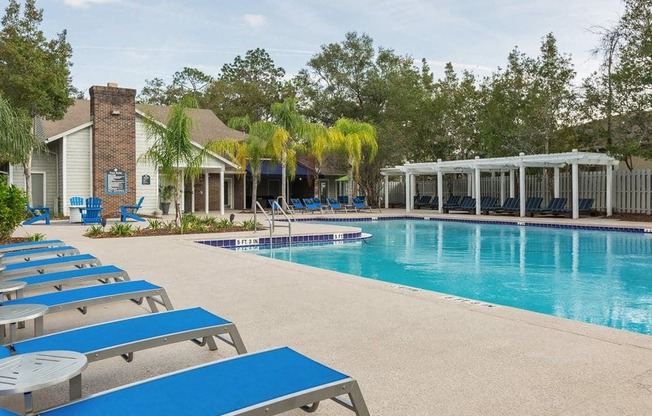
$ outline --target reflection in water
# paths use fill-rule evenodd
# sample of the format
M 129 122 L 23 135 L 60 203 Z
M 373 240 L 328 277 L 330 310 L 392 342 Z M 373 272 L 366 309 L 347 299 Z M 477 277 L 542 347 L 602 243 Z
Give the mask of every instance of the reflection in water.
M 366 242 L 347 243 L 338 245 L 298 246 L 273 250 L 272 257 L 361 276 L 558 316 L 652 335 L 652 235 L 532 227 L 429 221 L 380 221 L 345 224 L 359 227 L 375 236 Z M 269 251 L 261 250 L 260 254 L 270 255 Z

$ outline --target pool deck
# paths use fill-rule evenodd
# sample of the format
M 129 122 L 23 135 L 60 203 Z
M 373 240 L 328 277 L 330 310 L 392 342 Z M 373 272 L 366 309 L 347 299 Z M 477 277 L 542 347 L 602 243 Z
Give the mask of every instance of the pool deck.
M 462 300 L 438 293 L 424 291 L 194 243 L 198 240 L 226 237 L 222 234 L 155 237 L 91 239 L 82 236 L 87 227 L 54 220 L 50 226 L 32 225 L 16 230 L 16 236 L 39 232 L 99 257 L 104 264 L 114 264 L 128 271 L 132 278 L 143 278 L 165 287 L 176 309 L 198 305 L 236 323 L 249 352 L 285 344 L 358 380 L 372 415 L 652 415 L 652 337 L 505 307 L 488 307 L 483 303 Z M 120 385 L 189 366 L 235 355 L 234 350 L 226 345 L 214 352 L 188 342 L 136 353 L 132 364 L 117 358 L 91 363 L 83 376 L 83 396 Z M 89 308 L 87 316 L 70 311 L 45 317 L 45 332 L 49 332 L 115 318 L 146 313 L 146 307 L 124 302 Z M 444 214 L 442 218 L 579 224 L 604 227 L 652 228 L 652 223 L 629 223 L 602 218 L 568 219 Z M 37 410 L 67 401 L 66 383 L 33 394 Z M 344 217 L 396 216 L 439 217 L 431 211 L 419 210 L 406 214 L 404 210 L 396 209 L 370 214 L 339 214 Z M 293 225 L 294 234 L 331 232 L 333 226 L 299 223 Z M 315 415 L 324 416 L 353 414 L 332 402 L 322 403 Z M 21 397 L 2 397 L 0 406 L 20 411 Z M 249 219 L 251 214 L 237 214 L 237 220 Z M 277 228 L 277 235 L 287 234 L 287 228 Z M 18 337 L 28 336 L 31 324 Z M 287 415 L 305 415 L 299 409 Z M 319 219 L 321 215 L 297 215 Z M 267 231 L 259 231 L 257 236 L 267 236 Z

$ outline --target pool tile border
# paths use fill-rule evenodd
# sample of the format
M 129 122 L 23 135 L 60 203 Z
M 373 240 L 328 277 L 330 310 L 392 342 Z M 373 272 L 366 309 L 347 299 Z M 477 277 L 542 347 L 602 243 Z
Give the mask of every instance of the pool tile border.
M 359 240 L 365 239 L 370 237 L 370 235 L 362 232 L 353 232 L 349 233 L 334 233 L 303 235 L 292 236 L 291 244 L 320 243 L 328 243 Z M 194 242 L 215 247 L 227 248 L 228 249 L 246 247 L 265 247 L 270 245 L 270 237 L 247 237 L 245 238 L 228 238 L 222 239 L 200 240 Z M 290 240 L 288 236 L 279 236 L 277 237 L 272 237 L 272 246 L 286 246 L 290 244 Z
M 536 223 L 521 221 L 482 220 L 451 218 L 429 217 L 409 215 L 403 216 L 368 217 L 348 218 L 303 218 L 295 219 L 296 222 L 367 222 L 391 220 L 413 220 L 432 221 L 455 222 L 504 225 L 533 227 L 552 228 L 560 228 L 580 230 L 643 233 L 652 233 L 652 228 L 607 227 L 591 225 L 558 224 L 554 223 Z

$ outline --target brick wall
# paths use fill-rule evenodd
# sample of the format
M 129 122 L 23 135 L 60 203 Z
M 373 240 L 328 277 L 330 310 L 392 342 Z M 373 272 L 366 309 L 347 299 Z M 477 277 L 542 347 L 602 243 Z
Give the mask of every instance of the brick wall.
M 136 160 L 135 137 L 135 89 L 120 88 L 112 84 L 105 86 L 94 86 L 90 88 L 91 108 L 91 118 L 93 122 L 92 140 L 93 188 L 93 195 L 102 198 L 103 208 L 103 217 L 114 218 L 119 216 L 119 206 L 133 204 L 136 200 Z M 107 172 L 116 169 L 125 172 L 127 181 L 127 193 L 119 195 L 110 195 L 106 193 L 105 177 Z

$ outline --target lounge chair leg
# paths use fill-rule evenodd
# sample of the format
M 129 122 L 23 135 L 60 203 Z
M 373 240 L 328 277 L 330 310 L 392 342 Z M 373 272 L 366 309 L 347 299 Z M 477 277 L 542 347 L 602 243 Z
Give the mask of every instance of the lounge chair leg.
M 77 308 L 81 313 L 85 315 L 87 312 L 87 308 L 88 307 L 85 306 Z
M 319 402 L 315 402 L 309 406 L 301 406 L 300 409 L 308 413 L 312 413 L 316 411 L 319 405 Z
M 209 349 L 209 350 L 214 351 L 218 349 L 217 345 L 213 337 L 211 336 L 205 336 L 207 337 L 203 337 L 201 341 L 194 339 L 190 340 L 192 341 L 196 344 L 201 347 L 208 345 Z
M 127 362 L 132 362 L 134 357 L 134 353 L 132 352 L 127 353 L 129 354 L 121 354 L 121 357 Z
M 352 409 L 358 416 L 369 416 L 370 414 L 363 397 L 358 385 L 357 381 L 353 381 L 353 386 L 352 384 L 351 390 L 348 395 L 351 401 Z
M 147 297 L 147 299 L 148 305 L 152 313 L 154 313 L 158 312 L 158 308 L 156 305 L 157 302 L 151 297 Z

